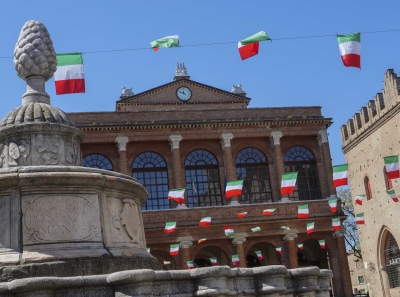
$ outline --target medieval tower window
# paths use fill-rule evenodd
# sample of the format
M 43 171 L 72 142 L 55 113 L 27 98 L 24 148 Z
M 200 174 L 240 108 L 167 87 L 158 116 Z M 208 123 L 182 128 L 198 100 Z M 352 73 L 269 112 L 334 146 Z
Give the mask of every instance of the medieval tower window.
M 370 181 L 368 177 L 369 176 L 365 176 L 364 181 L 365 192 L 366 194 L 367 200 L 371 200 L 373 197 L 371 187 Z

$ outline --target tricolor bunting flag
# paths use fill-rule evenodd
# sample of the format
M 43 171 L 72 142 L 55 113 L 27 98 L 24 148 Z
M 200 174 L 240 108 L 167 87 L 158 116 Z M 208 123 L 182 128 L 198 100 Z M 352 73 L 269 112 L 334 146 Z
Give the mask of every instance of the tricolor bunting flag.
M 170 247 L 170 254 L 171 256 L 176 255 L 178 255 L 179 251 L 179 244 L 171 244 Z
M 213 266 L 217 265 L 218 263 L 217 258 L 213 257 L 214 258 L 209 258 Z
M 173 189 L 169 190 L 168 195 L 168 200 L 172 200 L 177 202 L 180 205 L 182 205 L 184 201 L 184 196 L 186 188 L 181 188 L 177 189 Z
M 303 250 L 303 244 L 297 244 L 297 245 L 299 249 L 299 250 Z
M 359 205 L 362 205 L 364 197 L 365 197 L 365 194 L 360 194 L 356 196 L 355 199 L 355 203 Z
M 282 247 L 277 247 L 279 248 L 275 248 L 276 252 L 280 254 L 281 256 L 282 252 Z
M 268 36 L 264 31 L 261 31 L 257 33 L 240 41 L 239 40 L 238 47 L 239 53 L 242 60 L 244 60 L 258 54 L 259 46 L 259 42 L 261 41 L 272 40 Z
M 235 255 L 232 255 L 232 263 L 235 267 L 236 266 L 240 264 L 239 256 L 237 254 L 233 254 Z
M 56 91 L 57 96 L 58 95 L 76 93 L 85 93 L 85 88 L 84 71 L 82 53 L 69 53 L 65 54 L 56 54 L 57 64 L 57 69 L 54 75 Z
M 340 218 L 332 218 L 332 230 L 339 230 L 341 229 L 341 225 Z
M 261 260 L 264 258 L 261 251 L 255 251 L 255 253 L 260 261 Z
M 234 236 L 234 229 L 231 228 L 227 225 L 224 226 L 225 235 L 228 236 Z
M 289 230 L 291 229 L 287 226 L 282 226 L 280 228 L 285 230 Z
M 339 165 L 333 166 L 333 183 L 335 188 L 342 186 L 348 185 L 348 164 L 341 164 L 343 165 Z
M 190 261 L 186 261 L 186 263 L 188 267 L 189 271 L 190 270 L 194 268 L 194 261 L 192 260 L 188 260 Z
M 311 222 L 306 224 L 307 228 L 307 234 L 310 234 L 314 232 L 314 227 L 315 229 L 314 224 L 315 226 L 314 222 Z
M 252 232 L 261 232 L 261 231 L 260 227 L 254 227 L 256 228 L 251 228 Z
M 360 214 L 356 214 L 356 224 L 359 225 L 363 225 L 365 224 L 364 217 L 364 213 L 358 213 Z
M 237 216 L 238 219 L 244 218 L 248 213 L 246 212 L 240 212 L 242 213 L 238 213 Z
M 329 200 L 328 202 L 331 209 L 331 212 L 336 213 L 337 209 L 337 199 L 331 199 L 333 200 Z
M 211 224 L 211 218 L 212 220 L 211 216 L 206 217 L 202 218 L 200 222 L 199 221 L 199 226 L 204 226 L 209 227 Z
M 243 181 L 244 180 L 234 180 L 236 181 L 231 181 L 226 183 L 226 198 L 230 198 L 233 196 L 242 195 Z
M 179 45 L 179 36 L 177 35 L 172 35 L 174 36 L 169 36 L 155 40 L 155 41 L 150 42 L 150 46 L 156 51 L 161 48 L 167 48 L 178 47 Z
M 269 208 L 271 209 L 267 209 L 263 210 L 262 214 L 263 216 L 265 215 L 269 215 L 273 214 L 276 210 L 276 208 Z
M 166 222 L 166 224 L 165 228 L 164 233 L 172 233 L 176 231 L 176 222 Z
M 169 265 L 172 263 L 169 261 L 164 260 L 163 263 L 163 265 Z
M 207 239 L 205 238 L 200 239 L 198 240 L 198 244 L 205 242 Z
M 298 218 L 308 218 L 309 216 L 309 211 L 308 204 L 303 204 L 305 205 L 299 205 L 298 208 Z
M 341 55 L 344 66 L 349 67 L 356 67 L 361 69 L 360 56 L 360 50 L 361 46 L 360 41 L 360 32 L 355 34 L 349 34 L 337 35 L 338 42 L 339 46 L 339 50 Z
M 281 190 L 281 194 L 283 195 L 286 194 L 292 194 L 294 190 L 296 183 L 298 172 L 290 172 L 282 174 Z
M 319 244 L 322 249 L 325 249 L 325 240 L 318 240 Z
M 395 179 L 400 177 L 398 155 L 394 155 L 392 156 L 384 157 L 384 161 L 388 179 Z
M 387 194 L 391 197 L 394 202 L 399 202 L 399 201 L 398 197 L 395 192 L 394 189 L 391 189 L 387 191 Z
M 147 252 L 150 253 L 151 248 L 147 248 Z

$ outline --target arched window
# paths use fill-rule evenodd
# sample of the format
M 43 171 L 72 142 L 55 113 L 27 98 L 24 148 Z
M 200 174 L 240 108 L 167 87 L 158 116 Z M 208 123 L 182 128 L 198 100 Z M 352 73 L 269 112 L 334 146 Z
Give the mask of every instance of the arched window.
M 216 159 L 210 152 L 203 150 L 195 150 L 186 157 L 185 164 L 185 170 L 188 200 L 188 205 L 189 207 L 222 205 L 222 200 L 220 180 L 218 164 Z
M 400 287 L 400 250 L 398 245 L 393 235 L 389 233 L 386 238 L 385 251 L 384 249 L 385 259 L 386 269 L 389 280 L 390 288 Z
M 146 204 L 142 208 L 143 210 L 170 209 L 170 204 L 168 200 L 168 176 L 166 163 L 160 155 L 152 152 L 144 152 L 137 156 L 132 163 L 132 176 L 144 185 L 147 190 L 149 195 Z
M 371 200 L 373 197 L 371 188 L 370 181 L 368 177 L 369 176 L 365 176 L 364 181 L 365 192 L 366 194 L 367 200 Z
M 272 194 L 267 159 L 265 155 L 258 150 L 253 148 L 245 148 L 238 153 L 236 157 L 236 174 L 238 180 L 244 179 L 242 196 L 240 198 L 240 203 L 248 204 L 253 203 L 272 202 Z
M 393 188 L 392 180 L 387 176 L 387 173 L 385 165 L 383 168 L 383 175 L 385 180 L 386 190 L 389 190 Z
M 295 189 L 293 193 L 289 197 L 293 200 L 308 200 L 321 199 L 321 195 L 318 176 L 317 165 L 313 154 L 307 149 L 301 146 L 294 146 L 288 150 L 285 154 L 284 158 L 285 170 L 287 172 L 293 172 L 298 171 L 298 175 Z
M 85 156 L 82 161 L 82 166 L 87 167 L 103 169 L 112 171 L 113 170 L 114 170 L 113 166 L 110 160 L 104 156 L 99 154 L 91 154 L 86 156 Z

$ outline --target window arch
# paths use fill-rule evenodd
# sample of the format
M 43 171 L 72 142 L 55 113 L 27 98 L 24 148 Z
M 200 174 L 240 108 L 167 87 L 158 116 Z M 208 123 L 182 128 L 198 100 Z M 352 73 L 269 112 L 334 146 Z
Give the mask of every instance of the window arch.
M 185 170 L 188 199 L 188 206 L 190 207 L 222 205 L 222 197 L 218 163 L 214 155 L 207 151 L 203 150 L 195 150 L 188 155 L 185 160 Z
M 254 203 L 272 202 L 272 193 L 267 158 L 262 152 L 254 148 L 246 148 L 238 152 L 235 160 L 236 166 L 236 174 L 238 180 L 244 179 L 243 188 L 243 193 L 240 198 L 240 202 L 245 204 Z
M 96 168 L 113 171 L 114 169 L 112 164 L 110 160 L 106 157 L 102 155 L 98 154 L 92 154 L 85 156 L 82 160 L 82 166 L 87 167 Z
M 308 200 L 321 199 L 321 195 L 316 161 L 313 153 L 304 147 L 300 146 L 294 146 L 288 150 L 285 154 L 284 158 L 285 172 L 291 172 L 298 171 L 298 175 L 295 189 L 293 193 L 289 197 L 293 200 Z
M 387 166 L 383 166 L 383 175 L 385 180 L 386 190 L 389 190 L 393 188 L 392 180 L 388 177 L 386 167 Z
M 399 275 L 400 267 L 400 250 L 398 245 L 394 237 L 391 233 L 387 233 L 384 251 L 386 269 L 389 281 L 390 288 L 400 287 L 400 273 Z
M 369 176 L 365 176 L 364 179 L 364 183 L 365 191 L 367 199 L 367 200 L 371 200 L 373 197 L 371 187 L 370 181 L 368 177 Z
M 138 155 L 134 160 L 132 164 L 132 176 L 142 183 L 147 190 L 149 195 L 145 205 L 143 205 L 142 210 L 170 209 L 170 204 L 168 200 L 168 172 L 166 163 L 162 157 L 156 153 L 152 152 L 145 152 Z

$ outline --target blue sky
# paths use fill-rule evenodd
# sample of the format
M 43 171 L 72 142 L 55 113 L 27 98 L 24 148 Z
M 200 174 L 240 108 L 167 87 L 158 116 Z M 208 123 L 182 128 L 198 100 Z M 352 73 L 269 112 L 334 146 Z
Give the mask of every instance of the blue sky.
M 113 111 L 123 86 L 130 88 L 136 93 L 170 82 L 173 78 L 176 61 L 185 62 L 192 79 L 207 84 L 230 91 L 232 84 L 241 84 L 251 99 L 250 107 L 301 106 L 314 105 L 322 106 L 323 115 L 333 118 L 334 123 L 329 129 L 331 150 L 334 164 L 344 163 L 339 127 L 343 124 L 382 88 L 383 74 L 390 67 L 400 72 L 399 57 L 400 32 L 361 35 L 362 70 L 343 67 L 335 37 L 286 40 L 260 43 L 260 54 L 243 62 L 239 57 L 236 44 L 174 48 L 155 52 L 148 50 L 84 54 L 86 94 L 55 96 L 54 79 L 47 81 L 46 87 L 53 104 L 67 112 L 78 111 Z M 169 35 L 180 35 L 181 45 L 223 42 L 235 42 L 262 30 L 268 33 L 271 38 L 280 38 L 399 29 L 398 16 L 400 1 L 267 1 L 263 0 L 245 1 L 224 0 L 182 1 L 178 0 L 162 1 L 8 1 L 0 13 L 3 26 L 0 47 L 0 57 L 11 57 L 22 25 L 28 20 L 35 19 L 44 23 L 50 32 L 57 53 L 98 51 L 114 49 L 146 48 L 150 41 Z M 15 75 L 12 59 L 0 59 L 0 82 L 2 93 L 1 117 L 21 103 L 21 96 L 25 90 L 25 83 Z

